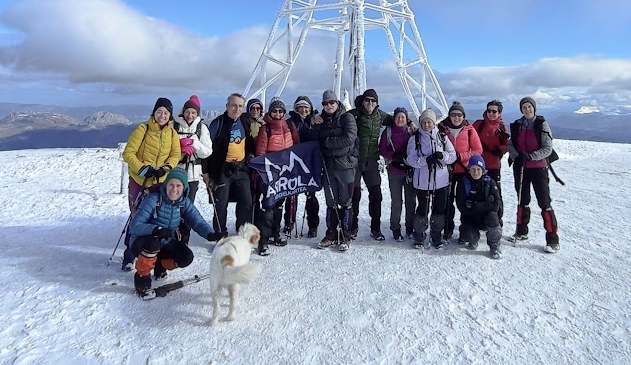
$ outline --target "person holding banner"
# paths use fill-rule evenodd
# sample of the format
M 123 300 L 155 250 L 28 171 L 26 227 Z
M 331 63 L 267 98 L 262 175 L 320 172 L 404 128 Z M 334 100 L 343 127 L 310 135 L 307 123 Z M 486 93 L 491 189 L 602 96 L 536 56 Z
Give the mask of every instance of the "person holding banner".
M 327 230 L 324 239 L 318 244 L 318 248 L 327 248 L 337 242 L 339 251 L 346 251 L 350 248 L 351 238 L 352 201 L 355 179 L 355 172 L 358 165 L 358 155 L 357 124 L 355 118 L 345 110 L 335 93 L 331 90 L 327 90 L 323 94 L 322 102 L 323 110 L 321 117 L 316 119 L 318 133 L 324 165 L 324 185 L 327 208 L 326 218 Z M 338 224 L 341 228 L 343 234 L 338 239 Z
M 305 96 L 298 96 L 294 103 L 294 110 L 288 112 L 289 118 L 286 119 L 289 126 L 295 125 L 299 135 L 300 143 L 311 141 L 317 141 L 317 139 L 312 139 L 311 135 L 314 125 L 315 117 L 317 113 L 309 97 Z M 308 227 L 307 238 L 316 238 L 320 221 L 319 214 L 319 204 L 315 191 L 306 191 L 305 213 L 302 225 L 304 228 L 304 220 L 306 215 Z M 285 204 L 285 217 L 284 215 L 285 226 L 284 230 L 287 234 L 291 234 L 291 230 L 296 223 L 297 195 L 292 204 Z
M 295 144 L 299 143 L 298 133 L 296 129 L 291 130 L 284 118 L 286 111 L 285 104 L 279 98 L 270 103 L 268 111 L 264 116 L 265 124 L 260 128 L 255 151 L 255 156 L 261 156 L 271 152 L 276 152 L 284 150 L 291 147 Z M 291 198 L 278 200 L 272 207 L 262 207 L 262 210 L 255 219 L 256 225 L 261 230 L 261 235 L 258 248 L 260 257 L 269 255 L 269 243 L 281 247 L 287 245 L 287 240 L 280 237 L 280 229 L 282 214 L 283 203 Z

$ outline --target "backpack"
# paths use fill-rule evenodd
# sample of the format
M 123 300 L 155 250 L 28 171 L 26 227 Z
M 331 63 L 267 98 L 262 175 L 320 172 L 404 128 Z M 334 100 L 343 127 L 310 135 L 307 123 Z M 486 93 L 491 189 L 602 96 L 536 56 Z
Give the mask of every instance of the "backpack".
M 178 122 L 176 131 L 180 136 L 185 134 L 186 138 L 189 138 L 193 135 L 189 132 L 185 132 L 181 131 L 182 126 Z M 202 124 L 203 119 L 201 120 L 200 120 L 196 127 L 196 131 L 194 133 L 198 138 L 199 139 L 201 138 Z M 189 164 L 192 163 L 189 161 L 184 159 L 184 154 L 181 161 L 180 159 L 180 163 L 182 163 L 186 164 L 186 170 L 188 171 Z M 194 163 L 194 164 L 199 165 L 201 164 L 201 159 L 195 158 Z
M 557 175 L 554 170 L 551 164 L 559 159 L 558 155 L 554 149 L 552 149 L 551 154 L 545 159 L 548 163 L 548 167 L 551 173 L 557 182 L 564 186 L 565 184 Z M 536 116 L 533 127 L 539 146 L 541 146 L 541 136 L 543 132 L 542 125 L 545 120 L 542 116 Z M 520 125 L 516 121 L 510 125 L 511 136 L 517 136 L 519 132 Z M 511 143 L 516 150 L 518 147 L 516 138 L 511 138 Z M 512 159 L 509 159 L 509 164 L 512 164 Z M 552 139 L 552 137 L 548 132 L 548 136 Z
M 438 136 L 443 148 L 443 151 L 446 151 L 446 138 L 447 138 L 445 134 L 439 130 L 438 132 Z M 421 153 L 420 136 L 419 132 L 415 132 L 415 140 L 416 150 Z
M 511 137 L 510 136 L 506 131 L 508 130 L 507 129 L 504 123 L 502 122 L 501 121 L 499 127 L 495 134 L 500 134 L 500 142 L 502 137 L 507 138 Z M 477 121 L 473 123 L 473 127 L 479 135 L 484 129 L 484 128 L 486 121 L 487 120 L 483 119 Z M 483 146 L 483 150 L 487 150 L 489 149 L 484 147 L 484 141 L 480 137 L 480 141 Z

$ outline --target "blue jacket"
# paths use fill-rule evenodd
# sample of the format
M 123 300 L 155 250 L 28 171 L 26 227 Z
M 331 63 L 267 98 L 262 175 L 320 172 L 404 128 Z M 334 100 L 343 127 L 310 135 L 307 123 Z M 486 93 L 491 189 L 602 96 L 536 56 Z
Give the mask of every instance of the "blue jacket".
M 165 184 L 163 184 L 159 193 L 151 193 L 146 196 L 140 205 L 130 223 L 130 242 L 133 243 L 138 237 L 152 235 L 153 228 L 160 227 L 174 231 L 178 229 L 182 218 L 196 233 L 205 238 L 215 230 L 208 224 L 188 197 L 188 190 L 186 189 L 178 201 L 172 203 L 167 196 L 165 188 Z M 161 245 L 165 245 L 176 239 L 176 236 L 161 240 Z M 183 217 L 181 217 L 180 210 L 182 206 Z

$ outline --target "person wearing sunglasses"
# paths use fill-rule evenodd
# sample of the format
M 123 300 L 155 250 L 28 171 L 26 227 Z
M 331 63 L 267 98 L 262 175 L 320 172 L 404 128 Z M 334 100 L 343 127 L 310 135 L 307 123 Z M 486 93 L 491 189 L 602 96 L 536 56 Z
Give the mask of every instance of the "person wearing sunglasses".
M 311 141 L 318 141 L 317 136 L 311 136 L 314 129 L 316 116 L 318 112 L 313 106 L 312 102 L 308 96 L 301 95 L 296 98 L 293 106 L 293 110 L 288 112 L 289 117 L 286 120 L 290 128 L 294 128 L 298 131 L 300 143 Z M 320 221 L 319 216 L 319 203 L 315 192 L 305 192 L 306 200 L 305 204 L 306 218 L 308 227 L 307 238 L 316 238 Z M 285 209 L 284 220 L 285 224 L 284 229 L 285 234 L 291 235 L 292 229 L 296 227 L 297 200 L 298 196 L 292 196 L 289 204 L 285 204 Z M 303 218 L 303 227 L 304 225 L 304 216 Z
M 350 248 L 351 242 L 350 224 L 352 216 L 352 195 L 354 191 L 355 172 L 358 161 L 357 125 L 354 117 L 346 111 L 334 91 L 328 90 L 323 93 L 322 104 L 323 110 L 315 122 L 314 134 L 320 142 L 323 159 L 323 185 L 327 207 L 326 214 L 327 229 L 325 236 L 317 247 L 321 249 L 327 248 L 337 243 L 339 251 L 346 251 Z M 338 236 L 338 225 L 343 233 Z
M 361 195 L 361 179 L 363 179 L 368 191 L 368 211 L 371 218 L 371 231 L 370 236 L 379 241 L 386 240 L 381 230 L 381 207 L 382 203 L 381 178 L 379 160 L 379 140 L 382 126 L 390 116 L 385 112 L 379 109 L 377 92 L 373 89 L 368 89 L 355 99 L 355 108 L 349 112 L 355 117 L 358 129 L 359 149 L 359 160 L 355 178 L 353 197 L 353 216 L 351 230 L 353 237 L 357 237 L 359 222 L 358 218 Z
M 493 100 L 488 102 L 482 119 L 477 120 L 473 123 L 473 127 L 478 134 L 483 149 L 482 156 L 485 162 L 486 170 L 486 174 L 495 181 L 501 198 L 501 160 L 508 148 L 508 142 L 510 137 L 506 126 L 502 121 L 502 116 L 503 106 L 501 101 L 497 100 Z M 502 219 L 503 213 L 503 204 L 500 204 L 498 215 L 500 220 L 500 224 L 503 225 Z
M 294 129 L 290 129 L 285 119 L 286 107 L 283 101 L 279 99 L 273 99 L 269 106 L 269 110 L 263 117 L 265 124 L 260 130 L 257 141 L 255 155 L 260 156 L 273 152 L 278 152 L 291 147 L 299 142 L 298 132 Z M 256 225 L 260 228 L 261 236 L 259 242 L 259 255 L 264 256 L 269 255 L 269 244 L 281 247 L 287 245 L 287 240 L 281 237 L 280 232 L 283 204 L 291 198 L 278 200 L 272 207 L 263 209 L 255 219 Z
M 254 98 L 249 100 L 246 106 L 246 111 L 242 115 L 241 119 L 250 125 L 250 133 L 256 142 L 260 127 L 263 123 L 264 108 L 262 102 L 258 99 Z
M 458 182 L 466 175 L 468 171 L 467 167 L 469 162 L 469 158 L 473 156 L 482 154 L 482 146 L 478 135 L 476 131 L 469 123 L 466 119 L 465 110 L 459 101 L 454 101 L 448 112 L 448 116 L 438 124 L 438 129 L 447 136 L 455 148 L 457 160 L 452 166 L 449 195 L 446 214 L 446 221 L 444 227 L 443 239 L 448 240 L 452 238 L 455 226 L 454 220 L 455 214 L 455 194 Z M 463 241 L 458 242 L 463 243 Z

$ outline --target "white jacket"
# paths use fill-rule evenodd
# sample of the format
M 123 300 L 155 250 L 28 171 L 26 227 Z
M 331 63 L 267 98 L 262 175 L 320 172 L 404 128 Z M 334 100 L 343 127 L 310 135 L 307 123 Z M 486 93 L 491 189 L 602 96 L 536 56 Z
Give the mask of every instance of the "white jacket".
M 212 143 L 208 127 L 202 123 L 200 117 L 197 117 L 189 126 L 182 117 L 175 118 L 174 128 L 178 133 L 180 139 L 185 138 L 189 138 L 193 140 L 192 146 L 195 150 L 195 154 L 191 157 L 191 161 L 188 163 L 179 163 L 178 167 L 185 169 L 187 172 L 189 181 L 197 181 L 201 180 L 202 174 L 202 168 L 200 163 L 199 165 L 200 160 L 209 157 L 212 153 Z M 201 130 L 200 137 L 196 136 L 197 126 L 201 123 Z

